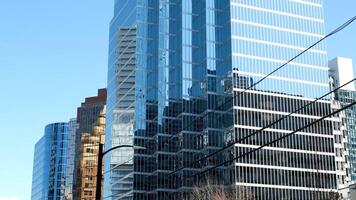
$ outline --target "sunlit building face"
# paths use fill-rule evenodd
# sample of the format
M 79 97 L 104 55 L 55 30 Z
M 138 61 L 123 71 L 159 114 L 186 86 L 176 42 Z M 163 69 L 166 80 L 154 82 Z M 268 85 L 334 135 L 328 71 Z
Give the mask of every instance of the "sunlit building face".
M 36 144 L 35 148 L 34 163 L 32 183 L 32 192 L 31 199 L 33 200 L 48 199 L 52 200 L 56 199 L 65 200 L 65 185 L 66 175 L 67 157 L 68 123 L 54 123 L 46 126 L 44 135 Z
M 328 97 L 309 108 L 258 134 L 204 161 L 185 168 L 172 176 L 167 174 L 239 139 L 280 118 L 320 96 L 328 92 L 328 78 L 327 57 L 324 43 L 317 46 L 259 84 L 254 85 L 266 75 L 324 36 L 323 2 L 319 0 L 275 0 L 271 1 L 251 0 L 181 0 L 146 1 L 115 0 L 115 16 L 111 22 L 109 55 L 106 148 L 121 144 L 131 144 L 147 147 L 146 151 L 119 150 L 109 155 L 104 166 L 108 172 L 105 176 L 105 196 L 114 199 L 189 199 L 192 188 L 208 180 L 216 184 L 239 188 L 250 193 L 258 199 L 307 199 L 327 197 L 329 191 L 336 189 L 335 160 L 333 145 L 332 125 L 329 119 L 281 142 L 252 155 L 193 178 L 194 174 L 279 137 L 331 111 Z

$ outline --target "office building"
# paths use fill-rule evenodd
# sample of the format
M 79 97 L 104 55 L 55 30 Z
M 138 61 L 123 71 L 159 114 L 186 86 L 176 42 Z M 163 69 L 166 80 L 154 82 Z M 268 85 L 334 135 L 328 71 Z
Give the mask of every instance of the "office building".
M 136 61 L 136 28 L 128 26 L 121 26 L 117 31 L 117 37 L 113 36 L 113 40 L 110 46 L 111 56 L 110 54 L 111 65 L 109 68 L 108 90 L 109 92 L 107 104 L 108 108 L 107 121 L 106 146 L 108 148 L 120 145 L 133 145 L 134 141 L 135 100 L 137 96 L 135 89 Z M 107 155 L 105 165 L 107 170 L 111 172 L 104 175 L 104 180 L 111 180 L 111 185 L 105 185 L 106 194 L 111 194 L 110 188 L 114 188 L 114 194 L 113 198 L 124 199 L 133 199 L 133 174 L 134 170 L 133 159 L 133 148 L 120 148 Z M 114 19 L 113 23 L 118 23 Z M 115 29 L 115 25 L 110 28 Z
M 41 200 L 45 199 L 52 200 L 65 200 L 65 183 L 66 179 L 67 159 L 68 126 L 68 123 L 54 123 L 46 126 L 44 136 L 36 143 L 35 147 L 34 164 L 33 168 L 32 185 L 32 189 L 31 200 Z
M 338 189 L 344 191 L 345 188 L 348 188 L 351 183 L 356 181 L 356 150 L 355 152 L 356 142 L 355 138 L 356 134 L 355 124 L 356 126 L 356 107 L 352 107 L 342 112 L 337 116 L 338 120 L 335 124 L 335 129 L 334 133 L 335 141 L 336 168 L 337 172 L 337 177 Z M 329 60 L 330 75 L 333 88 L 339 87 L 354 79 L 352 60 L 347 58 L 338 57 L 330 61 Z M 356 100 L 355 82 L 353 82 L 339 89 L 333 97 L 333 105 L 337 108 L 343 107 Z
M 332 60 L 330 60 L 328 64 L 330 69 L 330 75 L 334 80 L 334 85 L 337 87 L 345 84 L 353 79 L 354 79 L 354 73 L 353 68 L 352 59 L 341 57 L 337 57 Z M 355 91 L 355 84 L 353 83 L 349 83 L 351 84 L 348 84 L 341 89 L 345 90 L 350 91 Z
M 97 120 L 93 125 L 93 131 L 90 133 L 82 133 L 80 143 L 81 146 L 79 154 L 79 167 L 78 165 L 79 170 L 78 177 L 79 179 L 78 184 L 80 187 L 80 193 L 77 199 L 95 199 L 96 191 L 97 178 L 97 174 L 99 143 L 104 144 L 105 142 L 105 105 Z
M 255 86 L 251 90 L 244 92 L 244 88 L 239 86 L 239 79 L 235 78 L 242 76 L 252 79 L 252 83 L 258 82 L 266 75 L 320 39 L 325 36 L 323 9 L 323 0 L 311 1 L 288 0 L 260 1 L 236 0 L 230 2 L 231 16 L 232 67 L 234 91 L 234 124 L 236 139 L 240 139 L 273 122 L 325 94 L 329 91 L 327 57 L 324 42 L 318 45 L 293 61 Z M 331 191 L 336 191 L 336 177 L 333 132 L 333 117 L 325 120 L 299 132 L 257 152 L 236 160 L 236 185 L 240 188 L 245 189 L 252 193 L 256 199 L 327 199 Z M 291 131 L 298 129 L 331 112 L 330 96 L 321 100 L 248 139 L 235 145 L 238 156 L 257 147 L 281 137 Z
M 96 176 L 98 149 L 99 142 L 105 144 L 105 129 L 106 97 L 106 89 L 99 89 L 97 96 L 85 98 L 85 100 L 77 110 L 77 118 L 69 120 L 69 123 L 57 123 L 46 126 L 44 135 L 37 143 L 35 147 L 35 155 L 33 172 L 32 195 L 32 199 L 61 199 L 65 200 L 78 199 L 95 199 Z
M 32 186 L 31 199 L 33 200 L 48 199 L 49 176 L 50 162 L 50 144 L 47 142 L 50 141 L 50 137 L 43 136 L 36 144 L 35 147 L 34 160 L 33 165 Z
M 269 147 L 198 176 L 195 174 L 282 136 L 307 124 L 331 112 L 330 97 L 326 98 L 246 140 L 206 160 L 183 169 L 171 176 L 167 174 L 229 144 L 271 123 L 329 91 L 329 79 L 325 47 L 323 43 L 304 54 L 271 76 L 256 85 L 263 77 L 324 36 L 323 0 L 275 0 L 271 1 L 231 0 L 172 0 L 152 1 L 116 0 L 114 16 L 110 29 L 106 148 L 125 143 L 146 147 L 146 150 L 119 149 L 108 156 L 104 167 L 111 172 L 105 175 L 105 198 L 118 199 L 189 199 L 192 187 L 208 182 L 249 192 L 257 199 L 326 199 L 331 191 L 336 191 L 336 179 L 333 125 L 333 118 L 329 118 Z M 135 82 L 127 81 L 133 77 Z
M 77 120 L 78 128 L 77 133 L 76 158 L 76 177 L 74 187 L 76 191 L 74 199 L 82 200 L 89 199 L 95 199 L 96 191 L 97 161 L 99 147 L 99 143 L 105 144 L 105 124 L 106 102 L 106 89 L 99 89 L 97 96 L 85 98 L 85 100 L 77 110 Z
M 76 159 L 75 150 L 77 142 L 77 132 L 78 126 L 76 117 L 72 119 L 71 118 L 68 124 L 68 138 L 67 159 L 66 178 L 65 183 L 66 187 L 65 188 L 65 194 L 66 200 L 73 200 L 73 191 L 75 191 L 73 187 L 74 185 L 74 180 L 76 176 L 76 169 L 75 171 L 76 163 L 75 165 Z
M 77 110 L 77 114 L 78 132 L 81 133 L 88 133 L 92 132 L 93 126 L 93 125 L 97 120 L 97 119 L 100 115 L 106 103 L 107 92 L 105 88 L 103 89 L 99 89 L 98 92 L 97 96 L 89 97 L 85 98 L 85 100 Z

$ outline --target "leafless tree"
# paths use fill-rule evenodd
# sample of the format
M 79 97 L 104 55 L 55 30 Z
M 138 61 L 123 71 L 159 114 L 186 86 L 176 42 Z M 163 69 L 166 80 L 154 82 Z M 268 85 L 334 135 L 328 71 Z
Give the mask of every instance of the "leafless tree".
M 204 185 L 194 187 L 194 188 L 192 192 L 190 200 L 254 200 L 253 196 L 247 189 L 243 187 L 234 186 L 226 187 L 228 186 L 215 185 L 211 184 L 208 180 Z
M 343 196 L 339 193 L 335 192 L 331 192 L 330 191 L 329 196 L 327 200 L 342 200 L 345 199 L 341 197 Z

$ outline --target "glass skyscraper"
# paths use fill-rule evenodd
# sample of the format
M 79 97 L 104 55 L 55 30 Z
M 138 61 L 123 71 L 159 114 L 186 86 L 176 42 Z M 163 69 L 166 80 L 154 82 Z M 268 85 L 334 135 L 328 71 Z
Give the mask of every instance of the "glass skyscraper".
M 96 194 L 97 180 L 98 161 L 99 147 L 98 143 L 104 144 L 105 140 L 105 113 L 106 109 L 104 105 L 102 110 L 95 123 L 93 123 L 93 129 L 91 133 L 81 133 L 80 144 L 81 147 L 77 157 L 78 161 L 77 171 L 78 169 L 77 178 L 77 184 L 76 188 L 78 192 L 76 199 L 80 200 L 95 199 Z
M 250 86 L 309 46 L 321 39 L 324 35 L 323 1 L 319 0 L 308 1 L 292 0 L 255 1 L 245 0 L 235 0 L 230 2 L 231 18 L 232 64 L 234 88 L 234 126 L 237 140 L 273 122 L 329 91 L 327 57 L 324 44 L 319 45 L 299 57 L 252 89 L 241 94 L 246 84 Z M 277 143 L 236 161 L 236 185 L 249 191 L 258 199 L 324 199 L 328 197 L 330 191 L 336 189 L 336 182 L 335 161 L 332 118 L 327 119 Z M 278 138 L 311 122 L 318 118 L 331 112 L 330 98 L 326 98 L 291 116 L 235 146 L 238 155 Z M 248 83 L 242 82 L 249 79 Z
M 106 103 L 107 93 L 105 88 L 98 90 L 97 96 L 87 97 L 77 110 L 77 118 L 70 119 L 69 123 L 56 123 L 50 124 L 45 127 L 45 135 L 36 143 L 35 150 L 32 184 L 32 200 L 54 199 L 58 200 L 85 199 L 95 199 L 97 170 L 98 144 L 100 143 L 104 144 L 105 138 L 105 123 Z
M 68 137 L 67 162 L 66 175 L 65 186 L 66 184 L 65 190 L 65 194 L 66 200 L 73 200 L 73 194 L 75 191 L 73 187 L 74 185 L 76 175 L 77 177 L 76 170 L 76 163 L 75 165 L 76 159 L 76 145 L 78 141 L 77 140 L 77 132 L 78 126 L 76 117 L 72 119 L 71 118 L 68 124 Z
M 331 117 L 263 150 L 200 175 L 195 174 L 282 136 L 330 112 L 330 100 L 326 98 L 254 136 L 218 154 L 184 169 L 168 177 L 167 174 L 227 145 L 280 118 L 329 91 L 327 57 L 324 43 L 317 46 L 259 84 L 255 85 L 261 78 L 324 36 L 323 0 L 135 0 L 116 0 L 114 17 L 111 23 L 109 55 L 106 148 L 126 143 L 146 147 L 146 150 L 117 150 L 106 158 L 105 196 L 114 199 L 189 199 L 191 188 L 207 181 L 249 192 L 257 199 L 317 199 L 326 198 L 329 192 L 336 190 L 336 180 L 333 128 Z M 133 77 L 135 82 L 126 81 Z
M 78 127 L 76 135 L 76 141 L 75 152 L 76 156 L 75 161 L 75 172 L 73 188 L 74 188 L 73 195 L 73 199 L 77 200 L 90 199 L 94 199 L 96 194 L 96 178 L 97 172 L 99 143 L 104 144 L 105 138 L 105 123 L 101 122 L 105 120 L 106 104 L 107 92 L 105 88 L 99 89 L 96 96 L 86 97 L 84 102 L 82 102 L 80 107 L 77 108 L 77 123 Z
M 31 200 L 41 200 L 45 199 L 52 200 L 65 200 L 65 188 L 67 155 L 68 123 L 54 123 L 46 126 L 44 136 L 36 143 L 35 150 L 33 171 L 32 184 L 32 189 Z
M 356 181 L 356 153 L 355 149 L 356 145 L 356 107 L 354 106 L 345 110 L 338 115 L 338 123 L 335 123 L 335 128 L 334 132 L 335 142 L 336 165 L 338 189 L 348 188 L 351 183 Z M 330 75 L 332 82 L 332 88 L 338 87 L 354 79 L 352 60 L 348 58 L 338 57 L 330 61 L 329 60 Z M 345 106 L 352 102 L 356 99 L 356 87 L 354 81 L 338 90 L 333 99 L 333 106 L 338 107 Z
M 115 13 L 116 17 L 113 19 L 110 31 L 109 64 L 107 110 L 107 116 L 106 137 L 106 148 L 122 145 L 133 145 L 134 141 L 134 121 L 135 105 L 137 97 L 135 92 L 136 62 L 136 27 L 130 19 L 135 5 L 134 1 L 128 1 L 123 5 L 119 4 L 123 2 L 115 2 Z M 133 165 L 133 148 L 121 148 L 108 154 L 105 159 L 105 171 L 108 172 L 104 174 L 105 186 L 105 195 L 110 197 L 122 199 L 133 199 Z M 119 8 L 127 11 L 132 13 L 127 16 L 127 23 L 123 19 L 127 13 L 119 12 Z
M 355 108 L 354 106 L 349 109 L 346 110 L 342 119 L 342 124 L 345 128 L 343 134 L 347 137 L 348 145 L 347 147 L 349 155 L 347 155 L 347 160 L 349 163 L 350 167 L 349 176 L 351 177 L 351 181 L 356 181 L 356 106 Z M 356 100 L 356 91 L 348 90 L 340 90 L 337 95 L 337 98 L 340 103 L 344 106 Z
M 50 137 L 49 137 L 45 135 L 36 143 L 35 148 L 33 167 L 32 184 L 31 200 L 35 200 L 48 199 L 49 176 L 50 160 L 50 145 L 48 141 L 50 141 Z

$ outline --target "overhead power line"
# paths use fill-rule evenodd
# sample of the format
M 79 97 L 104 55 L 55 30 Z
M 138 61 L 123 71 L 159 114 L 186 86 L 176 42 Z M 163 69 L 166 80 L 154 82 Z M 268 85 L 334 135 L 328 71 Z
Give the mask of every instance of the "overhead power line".
M 300 128 L 277 139 L 270 142 L 264 144 L 259 147 L 252 150 L 241 155 L 240 155 L 228 160 L 221 163 L 205 170 L 201 172 L 195 174 L 187 178 L 192 178 L 205 173 L 226 164 L 238 159 L 239 159 L 245 156 L 253 153 L 263 148 L 275 143 L 288 137 L 298 132 L 299 132 L 308 127 L 316 124 L 331 116 L 332 116 L 340 112 L 349 108 L 350 108 L 356 104 L 356 101 L 355 101 L 335 111 L 316 120 Z
M 258 81 L 238 93 L 237 96 L 239 96 L 249 90 L 250 90 L 256 86 L 275 73 L 284 67 L 289 64 L 302 55 L 322 42 L 328 38 L 344 29 L 356 20 L 356 16 L 354 16 L 343 24 L 335 29 L 331 32 L 304 50 L 302 51 L 292 58 L 263 77 Z M 216 107 L 214 110 L 218 110 L 222 108 L 232 101 L 233 97 L 222 104 Z M 190 127 L 194 123 L 195 123 L 197 119 L 195 117 L 188 125 L 181 129 L 183 130 Z M 171 140 L 175 137 L 177 137 L 177 135 L 173 135 L 168 138 L 168 140 L 162 145 L 164 146 L 168 145 Z M 208 112 L 203 115 L 199 117 L 201 118 L 205 118 L 204 117 L 208 116 L 209 112 Z
M 356 16 L 355 16 L 325 36 L 312 45 L 295 56 L 282 65 L 277 68 L 265 76 L 257 82 L 246 88 L 242 91 L 237 94 L 237 96 L 238 96 L 254 87 L 259 84 L 267 78 L 287 65 L 293 61 L 297 58 L 305 53 L 326 39 L 339 32 L 344 29 L 356 20 Z M 233 97 L 225 102 L 221 105 L 217 106 L 214 110 L 217 110 L 222 108 L 232 101 Z M 167 141 L 162 145 L 165 146 L 168 145 L 172 138 L 177 137 L 177 135 L 173 135 L 167 139 L 169 140 Z M 190 127 L 192 124 L 196 122 L 196 119 L 193 119 L 188 125 L 181 129 L 183 130 L 186 128 Z M 200 117 L 205 117 L 209 114 L 207 113 L 203 115 Z M 153 175 L 146 177 L 147 178 L 152 176 Z M 169 174 L 173 174 L 173 172 Z
M 298 54 L 271 72 L 255 83 L 249 87 L 238 93 L 237 96 L 238 96 L 250 89 L 254 87 L 273 74 L 293 61 L 297 58 L 317 45 L 329 37 L 339 32 L 344 29 L 356 20 L 356 16 L 354 16 L 346 22 L 340 26 L 335 29 L 331 32 Z M 220 152 L 225 150 L 233 145 L 238 142 L 240 142 L 256 134 L 277 123 L 288 117 L 296 112 L 300 111 L 300 110 L 306 108 L 304 107 L 308 106 L 312 104 L 307 104 L 307 105 L 294 111 L 286 116 L 281 118 L 278 120 L 247 136 L 243 138 L 238 141 L 220 149 L 202 158 L 192 162 L 168 174 L 168 176 L 169 176 L 177 172 L 194 164 L 212 156 Z M 318 100 L 319 100 L 332 93 L 333 92 L 330 92 L 325 95 L 312 102 L 316 102 Z M 343 85 L 343 86 L 348 84 L 355 80 L 351 80 L 351 81 Z M 226 104 L 228 101 L 224 103 Z
M 299 112 L 311 105 L 333 93 L 356 80 L 356 78 L 355 78 L 336 88 L 331 91 L 312 101 L 297 109 L 282 117 L 277 120 L 246 136 L 236 141 L 235 141 L 228 145 L 218 150 L 199 159 L 181 167 L 170 173 L 167 175 L 169 176 L 178 172 L 186 168 L 191 166 L 196 163 L 200 162 L 225 150 L 253 136 L 278 123 L 289 117 L 294 114 Z

